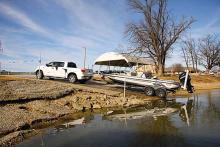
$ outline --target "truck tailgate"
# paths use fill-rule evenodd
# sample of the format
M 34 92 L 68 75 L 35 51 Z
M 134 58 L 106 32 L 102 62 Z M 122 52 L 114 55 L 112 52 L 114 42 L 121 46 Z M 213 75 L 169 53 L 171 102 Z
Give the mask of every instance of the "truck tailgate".
M 84 76 L 93 76 L 93 70 L 91 69 L 85 69 Z

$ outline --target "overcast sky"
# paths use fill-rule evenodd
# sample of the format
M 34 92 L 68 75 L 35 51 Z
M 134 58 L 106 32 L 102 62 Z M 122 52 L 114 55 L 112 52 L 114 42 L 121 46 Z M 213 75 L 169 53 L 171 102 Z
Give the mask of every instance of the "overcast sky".
M 33 71 L 38 64 L 39 57 L 41 53 L 43 63 L 44 63 L 54 60 L 59 60 L 72 61 L 76 62 L 79 66 L 83 66 L 83 47 L 87 47 L 87 66 L 91 67 L 95 59 L 101 54 L 105 52 L 113 51 L 122 45 L 127 46 L 128 42 L 124 35 L 125 25 L 130 21 L 135 20 L 139 20 L 139 16 L 136 13 L 129 10 L 128 5 L 126 0 L 0 0 L 0 38 L 2 46 L 4 50 L 0 56 L 0 60 L 2 63 L 2 68 L 11 71 Z M 182 16 L 188 17 L 192 16 L 197 20 L 188 32 L 192 37 L 199 38 L 209 33 L 220 33 L 220 0 L 184 0 L 180 1 L 174 0 L 169 0 L 168 8 L 177 21 Z M 184 64 L 182 59 L 180 58 L 181 54 L 177 43 L 173 52 L 167 62 L 167 67 L 175 63 L 180 63 Z

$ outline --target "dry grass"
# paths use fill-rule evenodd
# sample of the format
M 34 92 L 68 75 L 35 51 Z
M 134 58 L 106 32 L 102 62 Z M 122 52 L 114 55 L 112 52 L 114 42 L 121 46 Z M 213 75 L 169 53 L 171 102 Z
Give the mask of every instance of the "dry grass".
M 24 80 L 24 78 L 12 76 L 3 75 L 5 76 L 1 75 L 0 76 L 0 81 L 17 81 Z
M 191 75 L 192 82 L 191 80 L 191 82 L 195 89 L 196 90 L 207 90 L 216 89 L 220 89 L 220 77 L 213 76 L 207 75 Z M 169 76 L 159 77 L 160 79 L 165 80 L 172 80 L 179 81 L 178 76 L 179 75 L 175 75 L 173 76 Z M 188 95 L 186 91 L 179 91 L 178 90 L 177 95 L 184 96 Z
M 35 80 L 31 79 L 19 78 L 12 76 L 1 76 L 0 85 L 0 102 L 3 101 L 23 100 L 34 99 L 54 99 L 62 97 L 69 94 L 73 92 L 73 87 L 72 87 L 68 84 L 58 82 L 54 82 L 41 80 Z
M 94 74 L 92 79 L 96 81 L 103 81 L 103 80 L 102 76 L 98 75 L 99 74 Z
M 202 83 L 200 84 L 207 83 L 211 83 L 220 82 L 220 77 L 211 76 L 207 75 L 193 75 L 191 76 L 192 82 L 193 83 Z M 173 76 L 169 76 L 159 77 L 159 79 L 166 80 L 172 80 L 179 81 L 178 76 L 179 75 L 175 75 Z

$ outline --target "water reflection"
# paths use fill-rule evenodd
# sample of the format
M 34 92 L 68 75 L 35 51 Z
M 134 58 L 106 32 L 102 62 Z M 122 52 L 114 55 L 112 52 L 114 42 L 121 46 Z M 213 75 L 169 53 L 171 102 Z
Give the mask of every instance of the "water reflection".
M 189 117 L 190 124 L 194 126 L 197 125 L 205 124 L 206 123 L 211 126 L 215 123 L 220 120 L 220 100 L 216 98 L 220 98 L 218 95 L 219 92 L 206 92 L 208 93 L 199 96 L 198 94 L 194 94 L 191 98 L 188 98 L 185 105 L 186 105 L 187 113 Z M 180 116 L 182 121 L 187 122 L 185 111 L 182 109 L 181 108 L 179 115 Z M 181 101 L 183 104 L 183 101 L 179 99 L 177 99 L 177 101 Z
M 188 98 L 178 98 L 174 101 L 158 101 L 150 102 L 146 105 L 141 107 L 124 109 L 122 110 L 115 110 L 110 113 L 105 112 L 102 114 L 96 114 L 93 112 L 84 113 L 83 117 L 84 119 L 82 124 L 78 124 L 73 121 L 66 122 L 68 123 L 74 122 L 73 125 L 66 126 L 62 124 L 48 130 L 43 136 L 45 146 L 121 146 L 119 147 L 128 146 L 194 146 L 220 146 L 220 142 L 219 138 L 220 132 L 220 98 L 219 100 L 220 91 L 213 91 L 198 95 L 196 94 Z M 129 115 L 144 111 L 145 114 L 152 110 L 152 115 L 146 115 L 137 119 L 126 119 L 122 120 L 118 119 L 110 119 L 109 116 L 118 115 L 118 114 Z M 18 145 L 19 146 L 41 146 L 40 136 L 36 136 L 29 139 Z M 154 117 L 154 113 L 153 110 L 163 110 L 169 108 L 173 108 L 178 110 L 178 111 L 161 116 Z M 186 113 L 187 112 L 189 125 L 187 125 L 187 120 Z M 183 107 L 184 105 L 187 111 L 183 111 Z M 81 116 L 78 120 L 82 120 Z M 159 111 L 155 111 L 156 114 Z
M 184 146 L 184 139 L 181 133 L 177 127 L 173 125 L 171 120 L 170 120 L 168 116 L 163 116 L 156 120 L 148 119 L 141 122 L 143 123 L 139 124 L 138 125 L 138 134 L 133 145 L 136 146 L 153 146 L 157 147 L 162 146 Z
M 193 107 L 193 100 L 188 99 L 186 103 L 187 104 L 185 104 L 182 106 L 181 107 L 179 115 L 183 121 L 185 121 L 188 125 L 189 127 L 190 123 L 189 120 L 191 116 L 191 112 Z
M 94 114 L 89 112 L 90 113 L 85 113 L 83 117 L 70 121 L 67 122 L 54 127 L 53 132 L 55 134 L 61 132 L 62 132 L 67 129 L 73 128 L 80 125 L 80 126 L 84 126 L 89 123 L 93 120 L 94 120 Z

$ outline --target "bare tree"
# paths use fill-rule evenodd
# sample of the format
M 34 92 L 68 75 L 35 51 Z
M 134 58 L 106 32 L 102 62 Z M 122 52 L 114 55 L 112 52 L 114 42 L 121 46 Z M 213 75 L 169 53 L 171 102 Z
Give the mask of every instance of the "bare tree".
M 167 9 L 167 0 L 145 0 L 144 2 L 141 0 L 129 0 L 129 3 L 132 9 L 136 10 L 136 11 L 144 16 L 144 18 L 141 22 L 137 23 L 134 22 L 127 25 L 126 35 L 128 36 L 130 41 L 134 48 L 131 52 L 137 52 L 144 56 L 150 58 L 154 61 L 157 73 L 160 75 L 164 75 L 165 63 L 166 59 L 168 55 L 172 48 L 172 45 L 180 38 L 181 34 L 187 30 L 195 20 L 191 19 L 187 20 L 183 17 L 178 24 L 171 18 L 170 14 Z
M 189 68 L 190 61 L 189 57 L 190 58 L 188 51 L 188 49 L 187 51 L 185 47 L 182 47 L 181 50 L 182 50 L 183 56 L 187 69 Z
M 173 64 L 172 67 L 172 71 L 175 72 L 179 72 L 177 73 L 182 72 L 184 71 L 184 66 L 183 68 L 182 64 L 176 63 L 178 64 Z
M 200 64 L 206 68 L 206 70 L 211 70 L 212 68 L 213 67 L 219 65 L 220 49 L 220 41 L 217 40 L 217 36 L 213 35 L 207 35 L 207 36 L 201 39 L 200 40 L 199 46 L 200 50 L 199 54 L 200 58 Z
M 183 41 L 182 51 L 183 53 L 184 59 L 186 63 L 187 68 L 189 68 L 189 67 L 190 62 L 193 68 L 193 71 L 196 71 L 197 73 L 198 69 L 198 59 L 197 50 L 198 52 L 197 46 L 198 46 L 196 42 L 193 38 L 190 37 Z

